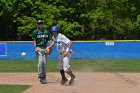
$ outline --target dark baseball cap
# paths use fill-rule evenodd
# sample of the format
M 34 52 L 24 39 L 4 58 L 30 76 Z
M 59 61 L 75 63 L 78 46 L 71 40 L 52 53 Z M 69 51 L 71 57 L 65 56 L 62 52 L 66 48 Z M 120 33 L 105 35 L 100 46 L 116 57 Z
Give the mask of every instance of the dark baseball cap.
M 44 21 L 42 20 L 38 20 L 37 23 L 44 23 Z

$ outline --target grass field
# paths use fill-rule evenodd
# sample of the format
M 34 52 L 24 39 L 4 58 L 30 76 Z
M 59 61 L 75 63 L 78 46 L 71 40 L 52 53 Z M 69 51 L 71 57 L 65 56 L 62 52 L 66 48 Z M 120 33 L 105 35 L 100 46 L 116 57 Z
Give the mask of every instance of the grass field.
M 98 72 L 140 72 L 140 59 L 118 59 L 108 60 L 110 59 L 102 60 L 97 60 L 81 59 L 73 59 L 70 64 L 71 64 L 71 68 L 75 71 L 83 71 L 87 72 L 85 71 Z M 24 60 L 20 61 L 0 61 L 0 72 L 37 72 L 37 61 L 29 61 Z M 58 71 L 57 66 L 57 60 L 48 60 L 47 67 L 47 71 L 50 72 L 54 72 Z
M 72 59 L 71 64 L 70 62 L 72 70 L 76 71 L 80 71 L 80 72 L 84 71 L 85 72 L 89 71 L 94 72 L 140 72 L 140 59 L 123 59 L 103 60 L 98 60 L 82 59 Z M 0 72 L 33 72 L 37 73 L 37 61 L 22 60 L 22 61 L 4 61 L 1 60 L 0 63 Z M 15 85 L 0 85 L 0 93 L 9 93 L 10 90 L 10 93 L 20 93 L 26 89 L 30 87 L 31 86 Z M 57 60 L 48 60 L 47 67 L 47 72 L 54 72 L 58 71 L 57 66 Z
M 8 85 L 0 84 L 0 93 L 20 93 L 24 91 L 25 90 L 31 86 L 27 85 Z

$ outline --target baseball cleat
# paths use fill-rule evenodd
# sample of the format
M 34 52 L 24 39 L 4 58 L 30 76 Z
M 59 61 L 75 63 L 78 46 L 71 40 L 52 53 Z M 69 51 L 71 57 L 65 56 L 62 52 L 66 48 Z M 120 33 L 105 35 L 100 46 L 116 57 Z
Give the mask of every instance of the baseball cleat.
M 47 84 L 47 82 L 44 78 L 43 80 L 40 80 L 41 84 Z
M 61 85 L 63 85 L 69 80 L 66 78 L 61 80 Z
M 41 83 L 42 84 L 47 84 L 47 80 L 44 78 L 39 78 L 39 80 Z
M 69 85 L 73 84 L 75 78 L 75 74 L 74 76 L 72 76 L 69 82 Z

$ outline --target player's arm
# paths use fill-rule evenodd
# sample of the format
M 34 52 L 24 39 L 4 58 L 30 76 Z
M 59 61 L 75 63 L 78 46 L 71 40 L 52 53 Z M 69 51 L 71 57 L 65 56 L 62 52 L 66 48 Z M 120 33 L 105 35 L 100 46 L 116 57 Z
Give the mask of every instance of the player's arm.
M 69 51 L 72 45 L 72 42 L 70 41 L 67 46 L 66 51 Z
M 52 48 L 55 44 L 52 37 L 52 34 L 51 33 L 49 34 L 50 46 L 48 46 L 49 49 L 53 49 Z
M 46 48 L 52 49 L 52 48 L 55 44 L 53 40 L 50 40 L 50 46 L 49 46 Z
M 69 40 L 71 39 L 69 39 L 65 36 L 63 35 L 61 39 L 61 41 L 65 44 L 66 44 L 67 47 L 65 51 L 63 51 L 63 56 L 67 56 L 67 55 L 69 52 L 71 48 L 72 44 L 73 43 Z
M 36 42 L 37 41 L 33 40 L 33 44 L 36 49 Z
M 55 44 L 52 38 L 52 37 L 51 33 L 49 36 L 50 42 L 50 46 L 49 46 L 45 49 L 45 53 L 50 54 L 52 52 L 52 48 Z
M 37 54 L 39 50 L 38 49 L 36 46 L 36 40 L 33 40 L 33 44 L 35 49 L 35 51 Z
M 33 44 L 35 48 L 36 46 L 36 31 L 34 30 L 32 34 Z
M 34 48 L 35 48 L 35 51 L 37 54 L 38 50 L 36 47 L 36 31 L 34 31 L 32 36 Z
M 63 56 L 67 56 L 69 52 L 72 45 L 72 42 L 69 42 L 66 49 L 63 53 Z
M 72 45 L 72 41 L 71 43 L 70 38 L 69 40 L 66 36 L 62 35 L 61 40 L 67 47 L 65 51 L 69 52 L 70 49 Z
M 49 46 L 45 49 L 45 53 L 50 54 L 51 54 L 52 50 L 52 47 L 55 45 L 53 40 L 50 40 L 50 46 Z

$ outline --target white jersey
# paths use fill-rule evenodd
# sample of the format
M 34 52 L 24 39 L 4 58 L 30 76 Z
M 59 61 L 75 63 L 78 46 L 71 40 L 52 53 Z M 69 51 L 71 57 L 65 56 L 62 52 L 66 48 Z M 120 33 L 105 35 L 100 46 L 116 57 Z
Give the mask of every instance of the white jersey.
M 57 48 L 57 50 L 59 53 L 63 53 L 61 52 L 64 51 L 67 49 L 68 45 L 70 42 L 70 41 L 66 36 L 59 33 L 58 33 L 57 37 L 55 37 L 53 36 L 52 38 Z M 70 51 L 71 51 L 71 50 L 70 49 Z

